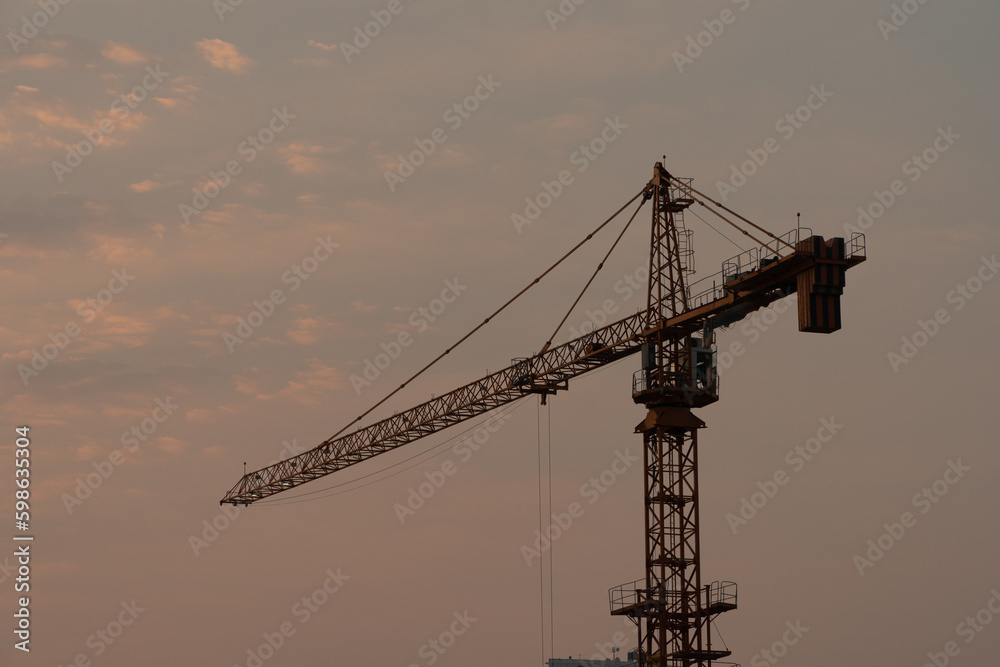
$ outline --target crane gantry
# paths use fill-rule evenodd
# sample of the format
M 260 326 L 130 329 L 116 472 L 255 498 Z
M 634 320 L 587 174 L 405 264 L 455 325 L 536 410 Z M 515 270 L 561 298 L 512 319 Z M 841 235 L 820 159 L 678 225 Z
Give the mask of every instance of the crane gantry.
M 691 180 L 676 178 L 657 161 L 652 178 L 635 198 L 653 202 L 646 309 L 560 345 L 545 344 L 540 352 L 443 395 L 346 434 L 339 433 L 306 452 L 244 475 L 219 503 L 247 505 L 291 489 L 488 412 L 533 393 L 545 396 L 568 388 L 569 380 L 641 351 L 641 368 L 633 378 L 632 399 L 648 411 L 634 431 L 644 438 L 645 578 L 610 589 L 611 614 L 629 617 L 638 627 L 638 664 L 644 667 L 698 667 L 730 655 L 729 649 L 712 648 L 711 621 L 719 614 L 737 607 L 736 585 L 730 581 L 702 585 L 700 552 L 697 431 L 706 425 L 692 411 L 719 400 L 714 331 L 790 294 L 797 293 L 799 331 L 830 333 L 841 327 L 840 300 L 847 270 L 866 259 L 863 234 L 826 240 L 799 228 L 778 238 L 692 187 Z M 684 211 L 697 202 L 758 244 L 724 263 L 722 271 L 689 286 L 692 265 L 691 231 L 684 226 Z M 750 231 L 725 215 L 729 214 L 756 231 Z

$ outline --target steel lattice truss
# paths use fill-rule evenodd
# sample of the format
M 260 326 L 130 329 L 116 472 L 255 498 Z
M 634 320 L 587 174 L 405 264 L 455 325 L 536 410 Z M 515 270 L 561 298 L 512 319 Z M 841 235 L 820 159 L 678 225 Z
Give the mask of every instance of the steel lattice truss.
M 690 411 L 718 400 L 713 329 L 732 323 L 786 295 L 798 293 L 799 331 L 829 333 L 840 328 L 840 303 L 845 270 L 865 260 L 864 235 L 856 234 L 849 239 L 800 238 L 799 228 L 780 238 L 737 215 L 772 239 L 725 262 L 722 271 L 699 282 L 705 287 L 692 290 L 686 279 L 694 271 L 690 232 L 684 225 L 684 211 L 695 202 L 704 205 L 688 179 L 675 179 L 657 162 L 643 200 L 654 198 L 646 309 L 554 348 L 547 342 L 541 352 L 448 393 L 343 436 L 337 434 L 307 452 L 244 475 L 220 502 L 247 505 L 299 486 L 493 410 L 533 393 L 545 395 L 568 389 L 569 380 L 643 350 L 643 366 L 633 379 L 632 399 L 647 406 L 647 417 L 635 430 L 644 436 L 645 578 L 610 590 L 611 614 L 630 617 L 638 628 L 638 663 L 644 667 L 702 667 L 731 654 L 728 649 L 712 648 L 712 618 L 736 607 L 736 586 L 731 582 L 716 582 L 702 589 L 700 552 L 697 430 L 705 424 Z M 394 391 L 355 421 L 360 420 L 394 395 Z M 495 315 L 525 292 L 527 287 L 498 310 Z M 475 333 L 492 315 L 460 341 Z
M 348 434 L 328 439 L 309 451 L 244 475 L 220 502 L 246 505 L 301 485 L 506 405 L 531 393 L 549 394 L 567 388 L 569 380 L 639 351 L 644 342 L 656 340 L 661 350 L 661 372 L 663 345 L 675 349 L 666 366 L 677 368 L 683 340 L 718 315 L 733 321 L 794 291 L 796 276 L 818 264 L 813 247 L 801 244 L 793 250 L 775 248 L 769 262 L 759 261 L 751 268 L 734 273 L 723 270 L 718 283 L 693 301 L 683 288 L 684 245 L 674 232 L 663 232 L 674 225 L 654 225 L 651 253 L 653 275 L 665 264 L 673 269 L 673 275 L 657 276 L 658 285 L 650 285 L 650 308 L 527 359 L 516 361 L 506 368 L 443 395 Z M 690 200 L 675 199 L 661 172 L 649 185 L 664 185 L 656 203 L 659 220 L 675 222 Z M 838 262 L 848 267 L 864 260 L 863 235 L 851 240 L 851 254 Z
M 405 411 L 339 438 L 328 440 L 307 452 L 245 475 L 225 497 L 223 503 L 248 504 L 323 476 L 508 404 L 530 393 L 552 393 L 559 389 L 566 389 L 568 380 L 638 351 L 643 339 L 646 313 L 640 312 L 549 350 L 538 356 L 516 362 L 504 369 Z
M 647 311 L 642 311 L 482 378 L 453 391 L 341 437 L 327 440 L 307 452 L 244 475 L 220 502 L 234 504 L 248 504 L 290 489 L 508 404 L 530 393 L 549 393 L 566 388 L 568 380 L 637 352 L 648 337 L 660 334 L 666 339 L 679 340 L 702 327 L 709 318 L 747 303 L 759 308 L 782 297 L 797 273 L 813 265 L 816 261 L 808 252 L 797 250 L 768 265 L 721 286 L 716 299 L 649 327 Z

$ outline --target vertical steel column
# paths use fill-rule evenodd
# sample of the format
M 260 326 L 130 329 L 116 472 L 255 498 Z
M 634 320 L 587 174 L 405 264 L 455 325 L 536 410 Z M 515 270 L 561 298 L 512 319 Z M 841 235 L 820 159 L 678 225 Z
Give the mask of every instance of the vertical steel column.
M 640 649 L 644 652 L 643 666 L 702 665 L 702 627 L 706 617 L 701 605 L 701 583 L 698 528 L 697 429 L 704 425 L 689 409 L 715 399 L 697 396 L 691 374 L 691 338 L 666 338 L 660 333 L 653 340 L 656 349 L 657 367 L 643 391 L 633 397 L 650 409 L 647 418 L 636 430 L 643 433 L 645 480 L 645 605 L 637 619 Z M 651 236 L 648 308 L 650 326 L 687 309 L 684 266 L 675 215 L 688 205 L 677 199 L 661 164 L 656 163 L 653 180 L 655 190 Z
M 707 611 L 702 607 L 698 514 L 697 429 L 704 425 L 688 408 L 677 406 L 650 406 L 649 416 L 639 428 L 643 430 L 645 482 L 646 572 L 644 609 L 639 618 L 639 644 L 644 650 L 647 665 L 687 665 L 702 664 L 698 659 L 704 646 L 703 629 Z

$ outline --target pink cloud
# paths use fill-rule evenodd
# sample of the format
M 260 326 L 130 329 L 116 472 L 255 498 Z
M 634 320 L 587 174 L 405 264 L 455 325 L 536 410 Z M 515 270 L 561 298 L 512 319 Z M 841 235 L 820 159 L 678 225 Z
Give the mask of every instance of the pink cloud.
M 117 63 L 125 65 L 142 63 L 147 62 L 149 58 L 137 49 L 128 44 L 119 42 L 108 41 L 102 46 L 101 53 L 104 57 Z
M 235 72 L 241 72 L 251 65 L 252 61 L 241 54 L 235 45 L 219 39 L 207 39 L 196 43 L 196 47 L 204 58 L 214 67 Z
M 309 40 L 308 45 L 319 49 L 323 51 L 330 51 L 335 50 L 338 48 L 336 44 L 326 44 L 313 40 Z
M 305 143 L 295 143 L 282 148 L 280 152 L 285 163 L 295 174 L 306 174 L 319 173 L 329 170 L 330 164 L 323 156 L 335 151 L 322 146 Z
M 66 59 L 47 53 L 37 53 L 39 54 L 24 55 L 14 60 L 11 65 L 11 68 L 28 69 L 51 69 L 59 67 L 64 67 L 70 64 Z
M 347 386 L 342 371 L 332 366 L 328 366 L 319 359 L 312 358 L 308 360 L 309 368 L 304 371 L 297 372 L 294 379 L 288 382 L 285 388 L 278 392 L 279 396 L 292 402 L 307 405 L 321 405 L 328 401 L 331 393 Z

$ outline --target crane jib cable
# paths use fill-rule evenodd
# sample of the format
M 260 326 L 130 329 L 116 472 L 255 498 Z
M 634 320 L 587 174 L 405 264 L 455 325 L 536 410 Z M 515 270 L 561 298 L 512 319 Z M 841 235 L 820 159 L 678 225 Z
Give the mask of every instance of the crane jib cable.
M 714 231 L 721 236 L 730 243 L 737 247 L 741 251 L 747 250 L 741 246 L 724 234 L 724 233 L 717 229 L 710 223 L 699 215 L 693 210 L 689 211 L 710 229 Z
M 669 179 L 678 187 L 685 190 L 690 194 L 696 194 L 714 203 L 717 207 L 721 208 L 765 234 L 774 240 L 784 244 L 794 251 L 795 247 L 792 244 L 778 237 L 729 208 L 701 192 L 690 185 L 683 182 L 669 174 Z M 761 242 L 744 230 L 741 229 L 723 216 L 706 205 L 702 201 L 698 201 L 698 203 L 741 231 L 746 235 L 752 237 L 759 245 L 768 245 Z
M 638 198 L 648 192 L 649 188 L 648 183 L 641 191 L 634 196 L 594 230 L 565 254 L 556 262 L 505 303 L 459 340 L 401 384 L 395 389 L 320 445 L 328 444 L 348 429 L 351 425 L 360 421 L 391 398 L 408 384 L 417 378 L 469 338 L 540 281 L 583 245 L 590 240 Z
M 708 206 L 705 202 L 698 198 L 692 190 L 688 189 L 685 193 L 694 201 L 744 235 L 748 237 L 760 246 L 766 246 L 766 243 L 758 239 L 749 232 L 724 216 L 714 209 Z M 686 185 L 679 183 L 677 187 L 686 188 Z
M 539 356 L 548 350 L 559 331 L 573 311 L 604 265 L 632 223 L 641 208 L 651 198 L 652 192 L 647 190 L 642 200 L 608 251 L 600 262 L 595 270 L 563 318 L 549 337 L 543 347 L 538 353 Z

